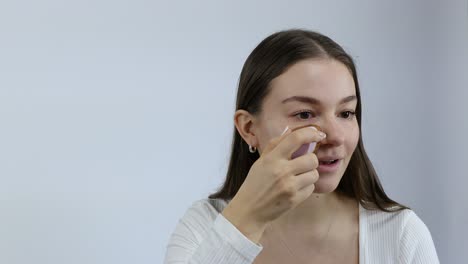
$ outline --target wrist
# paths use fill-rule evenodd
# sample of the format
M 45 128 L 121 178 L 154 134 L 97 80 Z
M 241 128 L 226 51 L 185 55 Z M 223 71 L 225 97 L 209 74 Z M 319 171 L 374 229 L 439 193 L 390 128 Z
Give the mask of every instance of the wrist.
M 239 210 L 237 210 L 228 204 L 221 214 L 233 225 L 245 236 L 254 243 L 258 243 L 264 232 L 266 228 L 267 224 L 260 221 L 257 221 L 248 215 L 244 213 Z

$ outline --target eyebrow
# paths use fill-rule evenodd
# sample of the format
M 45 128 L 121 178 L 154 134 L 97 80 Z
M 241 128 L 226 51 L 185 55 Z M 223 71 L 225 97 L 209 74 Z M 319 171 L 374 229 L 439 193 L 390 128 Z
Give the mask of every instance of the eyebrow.
M 304 96 L 292 96 L 282 101 L 283 104 L 287 102 L 297 101 L 311 104 L 315 105 L 319 105 L 321 104 L 320 100 L 319 100 L 315 98 Z M 354 100 L 357 100 L 357 97 L 355 95 L 351 95 L 342 99 L 339 104 L 344 104 L 350 102 Z

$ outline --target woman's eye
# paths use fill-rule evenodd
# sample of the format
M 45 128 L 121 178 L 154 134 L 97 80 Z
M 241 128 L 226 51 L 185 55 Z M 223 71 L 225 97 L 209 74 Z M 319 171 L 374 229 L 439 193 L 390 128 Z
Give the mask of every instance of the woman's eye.
M 300 112 L 294 115 L 296 116 L 300 119 L 302 120 L 306 120 L 311 118 L 313 117 L 313 113 L 308 111 L 304 111 Z
M 355 117 L 354 116 L 357 114 L 355 112 L 351 111 L 344 111 L 346 112 L 342 112 L 342 117 L 347 119 L 351 119 Z

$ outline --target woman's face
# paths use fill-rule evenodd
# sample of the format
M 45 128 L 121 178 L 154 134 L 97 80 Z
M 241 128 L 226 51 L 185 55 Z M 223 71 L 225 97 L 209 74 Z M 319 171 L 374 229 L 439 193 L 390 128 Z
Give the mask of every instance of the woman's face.
M 255 135 L 257 148 L 260 154 L 271 139 L 280 135 L 287 125 L 291 129 L 310 124 L 315 124 L 321 127 L 322 131 L 327 135 L 316 152 L 319 161 L 324 161 L 332 157 L 340 160 L 332 167 L 321 164 L 318 169 L 320 177 L 315 186 L 315 193 L 325 193 L 334 191 L 338 185 L 348 165 L 359 139 L 359 127 L 355 114 L 357 103 L 354 81 L 350 72 L 346 66 L 338 61 L 330 59 L 308 59 L 296 63 L 270 83 L 271 91 L 264 100 L 261 111 L 253 123 L 252 131 Z

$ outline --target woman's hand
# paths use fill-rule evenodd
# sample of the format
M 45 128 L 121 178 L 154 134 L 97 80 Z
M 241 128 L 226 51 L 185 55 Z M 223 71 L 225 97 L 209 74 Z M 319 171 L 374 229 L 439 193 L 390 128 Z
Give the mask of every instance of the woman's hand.
M 252 166 L 241 188 L 222 212 L 223 216 L 233 224 L 245 235 L 256 244 L 260 239 L 267 224 L 299 204 L 311 195 L 315 188 L 314 184 L 319 178 L 317 169 L 319 163 L 315 153 L 309 153 L 291 160 L 291 155 L 304 144 L 320 141 L 325 138 L 325 134 L 309 127 L 305 127 L 292 132 L 289 130 L 279 137 L 272 139 L 263 151 L 262 155 Z

